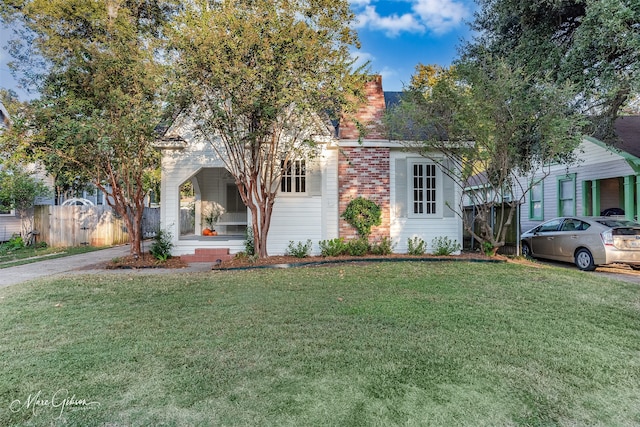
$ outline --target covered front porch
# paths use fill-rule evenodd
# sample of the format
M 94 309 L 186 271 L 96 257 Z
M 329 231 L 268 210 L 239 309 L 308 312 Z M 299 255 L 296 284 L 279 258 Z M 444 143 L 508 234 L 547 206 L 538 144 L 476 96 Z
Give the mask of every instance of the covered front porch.
M 623 215 L 628 219 L 633 220 L 637 218 L 640 211 L 640 198 L 637 197 L 640 192 L 640 176 L 632 175 L 626 176 L 594 180 L 586 180 L 582 182 L 583 206 L 582 215 L 587 216 L 610 215 Z
M 196 249 L 228 249 L 231 254 L 245 250 L 246 233 L 248 221 L 248 211 L 242 200 L 234 180 L 230 173 L 224 167 L 206 167 L 199 170 L 179 185 L 180 208 L 178 241 L 174 251 L 175 255 L 193 254 Z

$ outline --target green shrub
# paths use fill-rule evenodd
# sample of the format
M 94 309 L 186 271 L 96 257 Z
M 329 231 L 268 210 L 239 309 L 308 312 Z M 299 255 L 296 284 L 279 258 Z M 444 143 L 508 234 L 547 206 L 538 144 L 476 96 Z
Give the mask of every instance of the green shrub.
M 493 256 L 494 254 L 494 247 L 490 242 L 486 242 L 486 241 L 482 243 L 483 253 L 487 256 Z
M 244 243 L 246 255 L 250 257 L 254 255 L 255 255 L 255 247 L 254 240 L 253 229 L 250 225 L 246 228 L 245 237 L 245 243 Z
M 384 237 L 378 241 L 373 242 L 370 246 L 370 252 L 375 255 L 388 255 L 392 253 L 393 249 L 393 245 L 391 239 L 387 237 Z
M 292 256 L 299 258 L 304 258 L 310 255 L 312 246 L 312 242 L 309 238 L 304 245 L 302 242 L 294 243 L 294 241 L 290 241 L 285 255 Z
M 14 250 L 21 249 L 25 247 L 25 245 L 24 241 L 22 237 L 18 235 L 13 235 L 10 239 L 6 244 L 8 246 L 9 250 Z
M 368 253 L 369 249 L 369 244 L 367 238 L 360 238 L 348 241 L 347 246 L 347 253 L 352 256 L 362 256 Z
M 423 255 L 426 251 L 426 244 L 422 238 L 417 236 L 408 239 L 408 255 Z
M 453 253 L 461 250 L 461 245 L 455 240 L 451 240 L 447 236 L 443 237 L 437 237 L 432 240 L 433 254 L 441 256 L 444 255 L 450 255 Z
M 239 252 L 234 255 L 234 258 L 239 259 L 247 260 L 250 264 L 254 264 L 258 259 L 259 258 L 256 254 L 248 255 L 246 252 L 242 251 L 243 252 Z
M 381 208 L 374 202 L 363 197 L 359 197 L 350 201 L 341 217 L 354 227 L 361 238 L 365 238 L 370 235 L 372 226 L 377 226 L 381 224 Z
M 333 257 L 343 255 L 347 253 L 347 245 L 343 237 L 329 240 L 323 240 L 319 242 L 320 252 L 321 250 L 321 256 L 326 257 Z
M 172 240 L 172 236 L 170 232 L 162 230 L 158 230 L 154 239 L 154 241 L 150 249 L 150 254 L 160 261 L 165 261 L 171 257 L 171 250 L 173 246 Z

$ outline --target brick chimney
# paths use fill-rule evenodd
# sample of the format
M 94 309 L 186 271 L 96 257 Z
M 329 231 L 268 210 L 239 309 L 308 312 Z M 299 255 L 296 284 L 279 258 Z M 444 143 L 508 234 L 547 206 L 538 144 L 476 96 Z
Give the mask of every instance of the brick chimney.
M 347 144 L 341 148 L 338 163 L 338 206 L 340 214 L 344 211 L 351 200 L 359 196 L 372 200 L 382 208 L 382 224 L 372 229 L 371 238 L 376 239 L 390 236 L 390 148 L 383 146 L 351 146 Z M 370 140 L 381 139 L 388 139 L 385 133 L 382 121 L 385 111 L 385 102 L 381 76 L 375 75 L 365 86 L 366 101 L 358 110 L 355 115 L 357 119 L 365 128 L 366 133 L 363 137 Z M 342 120 L 340 126 L 340 139 L 355 140 L 360 137 L 358 130 L 353 122 L 346 120 Z M 356 230 L 341 217 L 339 223 L 339 236 L 349 239 L 356 238 Z
M 378 75 L 374 75 L 371 80 L 365 84 L 365 103 L 359 108 L 355 114 L 356 119 L 365 129 L 365 134 L 363 137 L 369 139 L 387 139 L 382 121 L 385 111 L 385 100 L 382 85 L 382 76 Z M 340 139 L 357 139 L 360 137 L 358 129 L 352 121 L 342 118 L 340 125 L 340 131 L 339 135 Z

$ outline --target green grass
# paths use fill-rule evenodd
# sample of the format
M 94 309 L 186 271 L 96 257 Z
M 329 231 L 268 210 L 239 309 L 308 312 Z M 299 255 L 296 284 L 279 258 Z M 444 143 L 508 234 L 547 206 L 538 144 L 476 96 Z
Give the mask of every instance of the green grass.
M 444 263 L 388 263 L 295 269 L 157 276 L 90 276 L 40 282 L 0 289 L 0 425 L 7 426 L 184 426 L 239 425 L 339 426 L 400 425 L 467 426 L 640 425 L 640 289 L 635 285 L 605 280 L 579 271 L 508 264 Z M 89 407 L 79 404 L 60 407 L 27 405 L 29 396 L 50 399 L 57 390 L 68 390 L 67 396 L 100 404 Z
M 26 247 L 7 251 L 7 250 L 0 251 L 0 269 L 37 262 L 43 259 L 53 259 L 95 251 L 103 248 L 99 247 L 83 246 L 81 247 L 70 247 L 66 248 L 56 247 L 46 247 L 42 248 Z

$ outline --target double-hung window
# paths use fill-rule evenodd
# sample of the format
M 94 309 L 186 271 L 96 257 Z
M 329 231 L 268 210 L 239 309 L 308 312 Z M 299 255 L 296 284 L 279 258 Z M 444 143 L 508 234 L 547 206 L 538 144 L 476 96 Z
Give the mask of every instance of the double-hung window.
M 438 186 L 439 182 L 438 172 L 436 164 L 428 162 L 411 162 L 409 170 L 410 194 L 410 202 L 411 200 L 410 213 L 413 216 L 433 216 L 438 214 L 439 206 L 438 201 L 440 197 Z
M 282 162 L 281 193 L 306 193 L 306 167 L 305 160 L 290 160 L 292 161 Z
M 558 216 L 574 216 L 576 213 L 576 187 L 575 182 L 576 178 L 576 174 L 569 174 L 558 179 Z
M 543 205 L 544 198 L 543 195 L 543 181 L 541 180 L 532 184 L 530 189 L 529 196 L 529 219 L 534 220 L 544 220 Z

